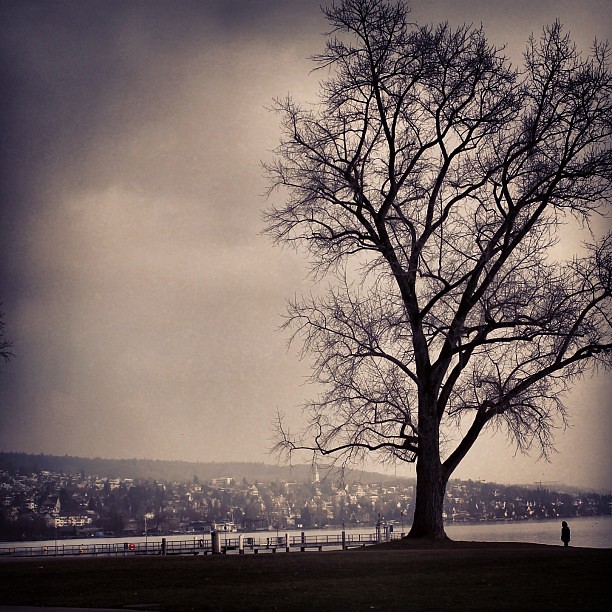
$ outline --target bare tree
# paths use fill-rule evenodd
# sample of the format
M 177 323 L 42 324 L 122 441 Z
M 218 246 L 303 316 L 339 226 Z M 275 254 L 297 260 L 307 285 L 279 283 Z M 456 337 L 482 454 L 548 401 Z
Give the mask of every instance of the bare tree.
M 4 312 L 0 312 L 0 357 L 6 364 L 14 356 L 10 349 L 13 347 L 13 343 L 5 338 L 5 328 L 6 324 L 4 320 Z
M 307 248 L 315 274 L 332 277 L 328 290 L 290 303 L 287 325 L 313 360 L 313 380 L 322 384 L 323 393 L 308 405 L 308 426 L 299 436 L 290 435 L 279 417 L 277 450 L 308 449 L 352 463 L 373 451 L 380 460 L 416 462 L 417 485 L 415 515 L 409 537 L 446 538 L 442 518 L 445 487 L 450 476 L 485 428 L 505 429 L 521 451 L 536 447 L 545 457 L 552 449 L 554 429 L 567 423 L 562 396 L 587 370 L 610 365 L 612 343 L 610 316 L 612 236 L 594 237 L 579 256 L 567 261 L 553 255 L 560 231 L 568 219 L 588 230 L 590 218 L 605 212 L 611 193 L 611 86 L 607 44 L 595 43 L 589 57 L 583 57 L 556 22 L 528 41 L 522 69 L 513 68 L 500 49 L 488 44 L 481 27 L 417 26 L 408 22 L 409 6 L 380 0 L 348 0 L 323 10 L 332 26 L 324 53 L 314 58 L 320 70 L 327 72 L 318 105 L 306 110 L 289 98 L 275 102 L 284 133 L 273 162 L 267 165 L 272 194 L 281 188 L 286 202 L 266 211 L 267 232 L 278 242 Z

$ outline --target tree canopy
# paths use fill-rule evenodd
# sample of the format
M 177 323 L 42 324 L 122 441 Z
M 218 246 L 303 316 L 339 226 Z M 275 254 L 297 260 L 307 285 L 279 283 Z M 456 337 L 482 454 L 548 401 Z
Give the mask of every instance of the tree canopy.
M 554 429 L 566 421 L 563 395 L 579 377 L 596 367 L 610 367 L 612 340 L 610 318 L 612 235 L 589 232 L 594 217 L 606 213 L 610 199 L 612 110 L 608 44 L 595 42 L 589 55 L 582 55 L 556 22 L 527 42 L 522 67 L 513 67 L 500 48 L 489 43 L 482 28 L 444 24 L 419 26 L 409 22 L 409 5 L 379 0 L 347 0 L 323 9 L 331 25 L 325 50 L 313 58 L 324 77 L 318 104 L 306 108 L 289 98 L 276 101 L 283 135 L 274 160 L 267 165 L 272 199 L 282 192 L 283 203 L 271 205 L 266 213 L 267 231 L 275 241 L 308 251 L 314 275 L 331 277 L 328 288 L 290 302 L 287 326 L 313 360 L 313 380 L 323 385 L 321 394 L 309 403 L 306 430 L 293 438 L 279 419 L 278 450 L 306 448 L 352 462 L 374 451 L 382 461 L 416 461 L 425 519 L 415 514 L 418 535 L 441 535 L 441 488 L 486 426 L 503 428 L 522 451 L 537 446 L 544 456 L 552 449 Z M 581 252 L 566 260 L 554 249 L 568 222 L 580 227 L 590 235 Z

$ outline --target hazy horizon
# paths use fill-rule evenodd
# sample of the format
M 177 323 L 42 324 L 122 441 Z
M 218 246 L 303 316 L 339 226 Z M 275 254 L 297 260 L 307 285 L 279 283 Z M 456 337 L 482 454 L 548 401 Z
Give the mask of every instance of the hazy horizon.
M 319 77 L 308 58 L 322 49 L 327 26 L 316 0 L 55 1 L 7 0 L 0 5 L 2 176 L 0 184 L 0 303 L 15 358 L 0 368 L 0 448 L 13 452 L 206 462 L 248 461 L 276 463 L 267 452 L 276 409 L 284 412 L 294 430 L 302 423 L 300 406 L 317 391 L 304 384 L 310 370 L 279 331 L 287 297 L 309 290 L 307 262 L 298 253 L 273 247 L 261 234 L 266 182 L 259 162 L 269 158 L 279 139 L 278 117 L 268 111 L 274 97 L 293 96 L 298 102 L 315 102 Z M 572 428 L 557 431 L 557 450 L 548 463 L 515 454 L 502 432 L 484 434 L 452 477 L 514 484 L 538 481 L 610 490 L 612 485 L 610 378 L 602 372 L 577 384 L 566 400 Z M 530 2 L 414 0 L 412 15 L 416 22 L 483 23 L 486 34 L 518 64 L 528 36 L 558 18 L 585 53 L 594 38 L 605 39 L 612 30 L 611 10 L 606 0 Z M 397 475 L 414 476 L 413 466 L 398 466 Z M 367 471 L 382 471 L 384 466 L 367 464 Z
M 266 469 L 296 471 L 312 470 L 312 463 L 307 461 L 292 464 L 255 460 L 251 461 L 247 459 L 239 461 L 187 461 L 180 459 L 158 459 L 145 457 L 141 458 L 132 457 L 120 459 L 109 457 L 91 457 L 37 453 L 24 453 L 20 451 L 6 451 L 0 448 L 0 454 L 24 454 L 33 458 L 42 456 L 60 460 L 66 459 L 75 461 L 82 460 L 94 462 L 127 463 L 137 462 L 152 463 L 171 463 L 184 464 L 188 466 L 213 466 L 217 465 L 225 467 L 229 465 L 262 466 Z M 553 482 L 539 481 L 527 482 L 515 481 L 502 483 L 494 480 L 479 479 L 467 477 L 461 477 L 453 475 L 450 480 L 470 481 L 505 486 L 514 486 L 530 488 L 545 488 L 551 490 L 560 490 L 567 489 L 599 492 L 607 494 L 611 493 L 612 489 L 604 487 L 588 487 L 584 485 L 567 483 L 558 481 Z M 355 474 L 374 476 L 382 476 L 386 479 L 399 479 L 416 481 L 416 474 L 393 474 L 379 465 L 373 465 L 370 470 L 363 466 L 348 467 L 345 473 L 354 478 Z M 328 478 L 334 479 L 340 473 L 339 468 L 335 468 L 327 464 L 317 463 L 321 480 Z M 236 477 L 227 471 L 214 474 L 214 478 Z M 186 481 L 192 481 L 194 474 L 185 475 Z M 116 474 L 120 478 L 131 478 L 134 476 Z M 110 476 L 100 473 L 95 476 Z

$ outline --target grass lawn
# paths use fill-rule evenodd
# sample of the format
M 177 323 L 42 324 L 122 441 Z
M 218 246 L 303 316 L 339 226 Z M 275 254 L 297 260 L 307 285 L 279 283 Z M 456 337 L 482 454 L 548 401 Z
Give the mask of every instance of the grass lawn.
M 177 557 L 77 558 L 5 560 L 0 563 L 0 604 L 22 605 L 128 608 L 168 611 L 197 610 L 348 610 L 352 612 L 364 610 L 601 610 L 610 608 L 610 568 L 612 549 L 581 549 L 523 544 L 467 543 L 453 542 L 434 546 L 395 542 L 390 544 L 349 551 Z

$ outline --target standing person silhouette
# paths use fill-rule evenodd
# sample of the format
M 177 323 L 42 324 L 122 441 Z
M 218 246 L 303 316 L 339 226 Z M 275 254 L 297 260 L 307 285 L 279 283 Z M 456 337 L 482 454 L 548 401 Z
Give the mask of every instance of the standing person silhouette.
M 570 529 L 566 521 L 563 521 L 562 524 L 561 536 L 561 540 L 563 541 L 565 547 L 569 546 L 570 538 Z

